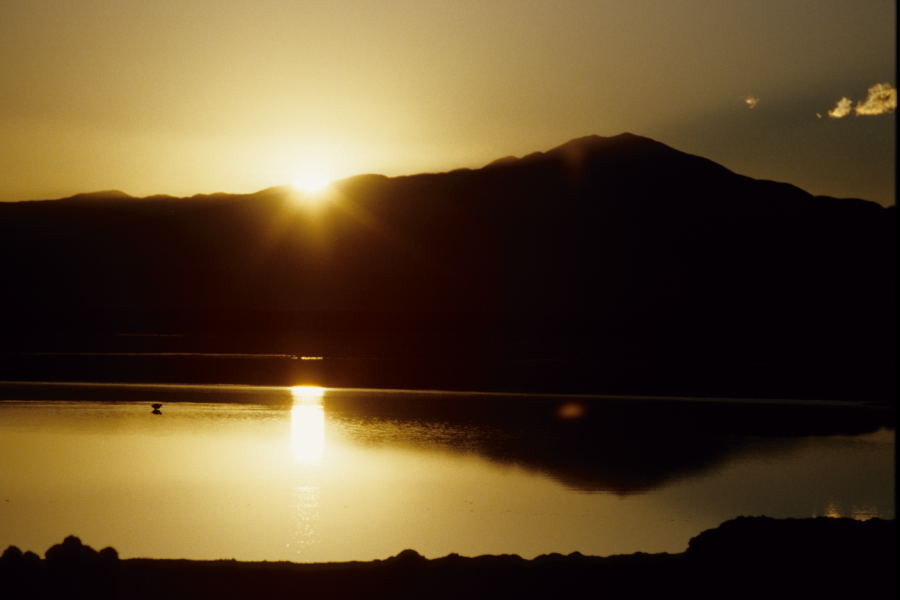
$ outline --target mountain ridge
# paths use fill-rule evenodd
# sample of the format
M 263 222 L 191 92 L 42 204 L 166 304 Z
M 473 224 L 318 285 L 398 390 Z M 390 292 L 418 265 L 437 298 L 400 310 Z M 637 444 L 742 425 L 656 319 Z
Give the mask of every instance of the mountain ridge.
M 668 153 L 671 157 L 720 170 L 725 173 L 769 184 L 789 186 L 817 198 L 832 199 L 860 200 L 887 208 L 873 201 L 856 198 L 837 198 L 825 195 L 814 195 L 790 183 L 756 178 L 747 175 L 739 174 L 708 158 L 681 151 L 651 138 L 627 132 L 611 136 L 602 136 L 594 134 L 574 138 L 544 151 L 537 151 L 521 156 L 510 155 L 493 160 L 478 168 L 459 168 L 446 171 L 426 172 L 392 176 L 374 173 L 363 173 L 335 180 L 332 185 L 362 181 L 387 181 L 424 176 L 450 175 L 465 172 L 480 172 L 499 168 L 526 167 L 542 161 L 563 162 L 574 162 L 589 161 L 598 157 L 598 153 L 614 151 L 620 158 L 623 152 L 632 160 L 637 155 Z M 159 193 L 143 196 L 134 196 L 120 190 L 107 190 L 77 193 L 66 197 L 34 200 L 23 200 L 17 202 L 46 202 L 65 201 L 69 202 L 135 200 L 171 200 L 202 199 L 300 193 L 289 185 L 276 185 L 251 192 L 227 192 L 197 193 L 187 196 L 177 196 Z

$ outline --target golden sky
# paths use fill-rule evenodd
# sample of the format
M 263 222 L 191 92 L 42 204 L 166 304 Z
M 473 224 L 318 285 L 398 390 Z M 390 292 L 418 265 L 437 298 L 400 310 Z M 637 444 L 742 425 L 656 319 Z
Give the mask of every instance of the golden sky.
M 498 157 L 547 149 L 578 136 L 630 131 L 712 159 L 744 175 L 791 182 L 814 193 L 894 202 L 895 114 L 895 2 L 888 0 L 313 0 L 0 0 L 0 200 L 49 198 L 102 189 L 120 189 L 135 195 L 249 192 L 286 183 L 311 170 L 334 178 L 375 171 L 389 175 L 480 166 Z

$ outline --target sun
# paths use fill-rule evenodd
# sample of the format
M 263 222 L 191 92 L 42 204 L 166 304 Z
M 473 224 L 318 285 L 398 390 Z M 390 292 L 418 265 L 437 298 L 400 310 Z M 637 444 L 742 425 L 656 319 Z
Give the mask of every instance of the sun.
M 291 184 L 297 191 L 307 194 L 320 194 L 328 190 L 333 180 L 329 174 L 322 170 L 310 170 L 299 171 L 293 178 Z

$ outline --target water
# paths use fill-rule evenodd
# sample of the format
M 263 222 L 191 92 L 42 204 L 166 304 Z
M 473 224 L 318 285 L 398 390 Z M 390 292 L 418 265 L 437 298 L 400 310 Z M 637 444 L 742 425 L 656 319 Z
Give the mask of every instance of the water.
M 0 385 L 0 549 L 10 544 L 40 552 L 72 533 L 95 547 L 113 546 L 125 557 L 309 561 L 364 560 L 387 557 L 409 547 L 427 556 L 515 553 L 526 557 L 551 552 L 596 554 L 684 551 L 691 536 L 737 515 L 808 516 L 894 517 L 894 430 L 881 427 L 878 413 L 827 405 L 485 395 L 281 388 L 126 386 Z M 151 413 L 151 402 L 164 403 L 160 416 Z

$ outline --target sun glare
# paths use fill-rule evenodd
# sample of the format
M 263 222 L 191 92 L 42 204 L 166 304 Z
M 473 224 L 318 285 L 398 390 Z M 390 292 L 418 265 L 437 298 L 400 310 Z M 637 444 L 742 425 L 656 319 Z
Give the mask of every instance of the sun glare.
M 299 385 L 289 388 L 295 405 L 296 404 L 308 404 L 317 405 L 321 403 L 326 391 L 323 387 L 311 385 Z
M 296 190 L 305 194 L 316 195 L 325 192 L 329 187 L 333 178 L 323 171 L 309 170 L 297 173 L 292 180 L 292 185 Z

